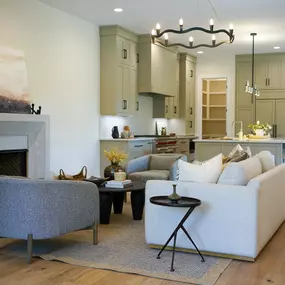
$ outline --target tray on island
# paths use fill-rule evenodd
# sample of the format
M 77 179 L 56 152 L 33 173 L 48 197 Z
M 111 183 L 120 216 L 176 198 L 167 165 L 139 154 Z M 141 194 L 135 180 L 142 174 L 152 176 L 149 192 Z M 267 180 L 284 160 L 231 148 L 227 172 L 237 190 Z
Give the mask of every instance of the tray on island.
M 92 176 L 88 178 L 83 179 L 85 180 L 83 181 L 91 182 L 97 185 L 98 186 L 107 181 L 111 178 L 109 177 L 102 178 L 98 177 Z
M 251 134 L 249 134 L 248 137 L 250 139 L 270 139 L 270 135 L 263 136 L 259 136 Z

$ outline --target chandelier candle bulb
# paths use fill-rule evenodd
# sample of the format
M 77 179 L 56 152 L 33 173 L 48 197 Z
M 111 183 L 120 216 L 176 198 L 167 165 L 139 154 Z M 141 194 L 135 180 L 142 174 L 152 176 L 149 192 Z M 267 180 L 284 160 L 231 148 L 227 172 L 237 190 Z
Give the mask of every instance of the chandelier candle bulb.
M 160 32 L 160 28 L 161 28 L 159 23 L 157 23 L 156 26 L 156 33 L 159 34 Z
M 164 34 L 165 44 L 167 47 L 168 43 L 168 34 L 166 34 L 168 33 Z
M 184 30 L 183 29 L 183 21 L 182 17 L 179 21 L 180 31 Z
M 210 30 L 213 31 L 214 24 L 214 20 L 212 19 L 210 19 Z
M 153 28 L 151 32 L 151 33 L 153 37 L 156 33 L 154 29 Z
M 214 34 L 212 37 L 212 41 L 213 47 L 215 44 L 216 40 L 216 36 Z
M 193 40 L 194 40 L 192 36 L 189 37 L 189 42 L 191 48 L 193 45 Z
M 230 23 L 229 28 L 230 34 L 233 34 L 233 30 L 234 28 L 232 23 Z

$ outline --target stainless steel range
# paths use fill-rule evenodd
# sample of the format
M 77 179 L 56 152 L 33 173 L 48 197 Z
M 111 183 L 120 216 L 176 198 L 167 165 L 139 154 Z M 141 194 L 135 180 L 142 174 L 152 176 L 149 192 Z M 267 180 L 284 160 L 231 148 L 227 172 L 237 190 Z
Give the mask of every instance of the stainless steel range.
M 153 153 L 176 153 L 177 144 L 177 140 L 176 137 L 167 136 L 153 135 L 137 135 L 134 137 L 152 137 L 154 138 L 154 142 Z

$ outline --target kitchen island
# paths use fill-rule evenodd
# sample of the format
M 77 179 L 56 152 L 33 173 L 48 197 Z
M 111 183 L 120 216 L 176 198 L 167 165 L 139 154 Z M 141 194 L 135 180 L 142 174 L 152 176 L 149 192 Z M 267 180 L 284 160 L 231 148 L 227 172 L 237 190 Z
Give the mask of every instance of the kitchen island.
M 228 140 L 220 139 L 198 139 L 194 140 L 195 144 L 195 154 L 196 160 L 201 161 L 207 160 L 216 155 L 221 153 L 226 156 L 227 156 L 236 145 L 240 144 L 244 148 L 249 146 L 253 155 L 257 154 L 261 151 L 266 150 L 270 151 L 275 157 L 275 161 L 276 165 L 283 163 L 283 159 L 285 151 L 285 139 L 279 138 L 272 138 L 268 139 L 247 139 L 243 140 L 235 139 Z

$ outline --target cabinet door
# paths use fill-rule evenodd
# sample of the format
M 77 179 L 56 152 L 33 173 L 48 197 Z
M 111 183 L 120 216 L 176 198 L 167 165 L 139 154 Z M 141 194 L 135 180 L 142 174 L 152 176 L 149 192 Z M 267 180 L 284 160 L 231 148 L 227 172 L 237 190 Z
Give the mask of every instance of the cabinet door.
M 243 123 L 243 129 L 245 134 L 248 133 L 248 125 L 253 123 L 254 121 L 254 112 L 253 107 L 238 107 L 236 110 L 236 120 L 238 121 L 242 121 Z
M 282 87 L 282 61 L 281 59 L 277 59 L 275 60 L 270 60 L 268 63 L 268 74 L 267 89 L 281 89 Z
M 256 121 L 264 122 L 268 122 L 270 125 L 274 124 L 275 120 L 275 100 L 257 100 L 256 103 Z
M 251 83 L 251 63 L 249 62 L 237 62 L 236 71 L 236 107 L 242 106 L 244 107 L 248 106 L 246 107 L 252 106 L 252 96 L 248 93 L 245 92 L 245 85 L 247 80 L 250 80 L 250 85 Z
M 117 37 L 117 58 L 119 63 L 131 66 L 135 68 L 137 67 L 137 47 L 135 43 L 126 39 L 119 37 Z
M 285 135 L 285 100 L 276 100 L 276 113 L 275 122 L 277 126 L 277 136 L 280 137 L 284 137 Z
M 259 61 L 255 63 L 255 82 L 258 88 L 261 89 L 267 89 L 268 87 L 268 62 L 266 61 Z

